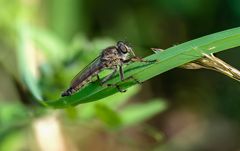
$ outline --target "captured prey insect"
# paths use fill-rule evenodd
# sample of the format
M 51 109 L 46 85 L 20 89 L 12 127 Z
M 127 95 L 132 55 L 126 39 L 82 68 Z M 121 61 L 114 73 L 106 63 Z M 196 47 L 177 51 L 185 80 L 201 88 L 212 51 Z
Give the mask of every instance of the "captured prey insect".
M 157 60 L 150 61 L 146 61 L 141 58 L 136 56 L 133 51 L 131 47 L 128 46 L 128 45 L 121 41 L 119 41 L 115 46 L 111 46 L 104 49 L 98 57 L 96 58 L 88 65 L 74 77 L 69 88 L 61 94 L 62 97 L 71 95 L 72 94 L 77 91 L 90 82 L 92 78 L 96 76 L 102 85 L 105 83 L 112 77 L 116 74 L 117 70 L 119 70 L 121 80 L 122 82 L 125 78 L 124 79 L 123 65 L 128 63 L 131 62 L 147 62 L 152 63 L 150 62 L 154 62 Z M 98 73 L 105 69 L 111 69 L 114 71 L 113 72 L 105 77 L 101 80 L 100 79 Z M 125 90 L 121 90 L 119 86 L 115 84 L 109 84 L 106 86 L 114 86 L 121 92 L 125 92 Z

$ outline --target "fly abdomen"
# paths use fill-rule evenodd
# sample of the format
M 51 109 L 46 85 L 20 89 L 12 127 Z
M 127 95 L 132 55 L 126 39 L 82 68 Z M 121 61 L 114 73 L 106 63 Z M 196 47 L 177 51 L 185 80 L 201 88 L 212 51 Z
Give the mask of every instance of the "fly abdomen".
M 70 96 L 75 90 L 71 87 L 65 91 L 61 94 L 62 97 L 66 96 Z
M 100 71 L 100 68 L 98 68 L 99 70 L 96 70 L 96 69 L 88 72 L 88 75 L 87 73 L 81 77 L 79 81 L 75 83 L 72 84 L 72 86 L 61 94 L 62 97 L 66 96 L 70 96 L 71 95 L 75 92 L 82 88 L 83 87 L 91 81 L 92 77 L 96 76 L 99 72 Z M 94 71 L 96 72 L 91 72 Z

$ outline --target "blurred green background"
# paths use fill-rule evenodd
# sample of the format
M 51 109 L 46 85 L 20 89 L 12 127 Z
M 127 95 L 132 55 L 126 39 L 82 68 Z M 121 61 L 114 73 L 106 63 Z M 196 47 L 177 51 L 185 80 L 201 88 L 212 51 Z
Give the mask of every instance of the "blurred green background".
M 199 151 L 225 151 L 230 150 L 235 151 L 240 150 L 240 88 L 238 82 L 216 72 L 204 70 L 191 71 L 178 68 L 162 74 L 146 82 L 142 85 L 133 87 L 123 94 L 119 93 L 93 103 L 81 104 L 75 107 L 57 110 L 42 107 L 38 104 L 38 100 L 53 100 L 59 98 L 62 91 L 68 87 L 71 80 L 77 73 L 96 57 L 103 48 L 114 44 L 119 40 L 128 41 L 139 57 L 153 54 L 149 48 L 160 48 L 164 49 L 205 35 L 240 26 L 240 1 L 236 0 L 150 0 L 123 0 L 119 1 L 105 0 L 98 1 L 84 0 L 0 0 L 0 147 L 0 151 L 41 151 L 50 150 L 113 151 Z M 239 47 L 221 53 L 217 56 L 239 69 Z

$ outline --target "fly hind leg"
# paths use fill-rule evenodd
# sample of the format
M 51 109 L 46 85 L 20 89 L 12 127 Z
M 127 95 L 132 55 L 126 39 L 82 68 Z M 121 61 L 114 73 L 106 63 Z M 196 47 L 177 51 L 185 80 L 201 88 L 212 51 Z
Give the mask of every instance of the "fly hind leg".
M 113 70 L 113 72 L 107 76 L 102 80 L 100 78 L 98 74 L 97 77 L 97 78 L 100 83 L 101 86 L 116 87 L 119 92 L 126 92 L 126 90 L 121 89 L 119 85 L 115 84 L 104 84 L 115 75 L 117 71 L 117 67 L 116 66 Z
M 115 84 L 107 84 L 108 87 L 113 87 L 117 88 L 118 91 L 122 93 L 126 92 L 128 90 L 121 89 L 119 85 Z
M 143 82 L 139 81 L 139 80 L 132 76 L 131 76 L 126 79 L 131 79 L 137 83 L 138 84 L 143 84 Z

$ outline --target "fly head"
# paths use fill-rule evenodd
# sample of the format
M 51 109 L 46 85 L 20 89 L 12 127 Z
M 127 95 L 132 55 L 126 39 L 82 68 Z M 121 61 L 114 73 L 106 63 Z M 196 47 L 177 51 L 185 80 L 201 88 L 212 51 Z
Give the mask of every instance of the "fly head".
M 124 56 L 129 54 L 130 55 L 135 56 L 134 52 L 133 52 L 132 48 L 125 43 L 121 41 L 118 41 L 117 44 L 117 46 L 116 46 L 118 50 L 119 53 L 123 55 L 124 55 Z

